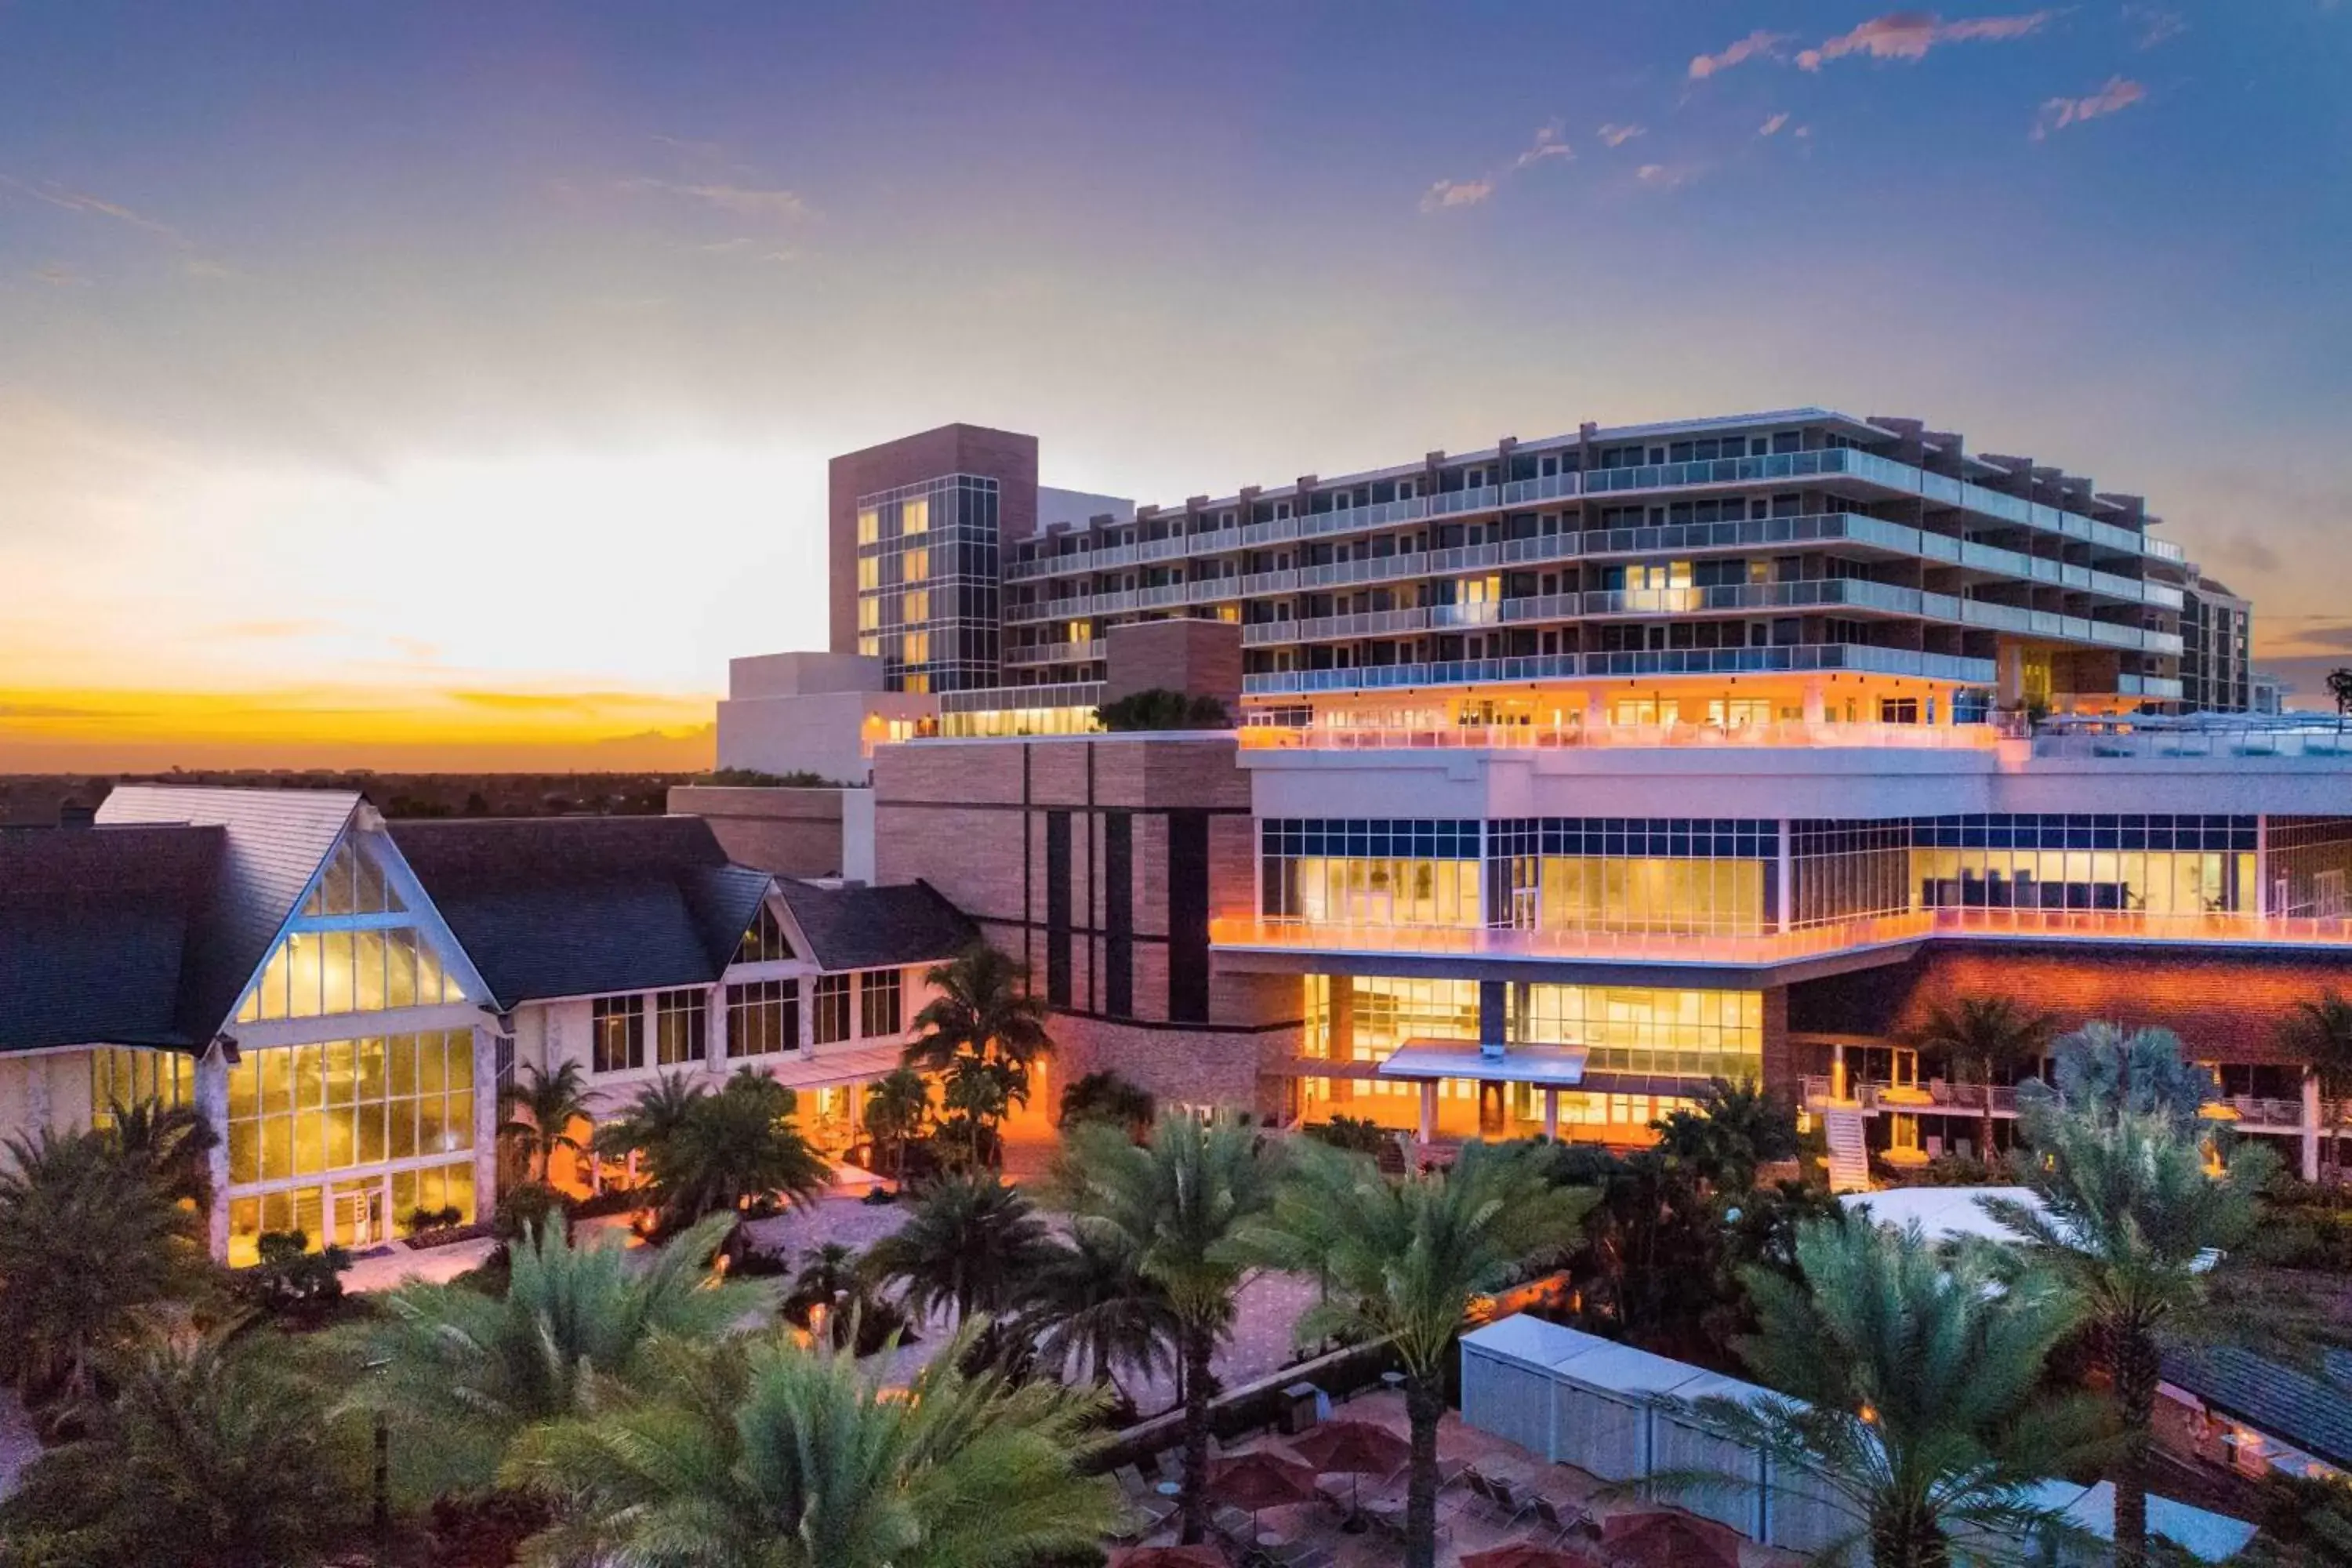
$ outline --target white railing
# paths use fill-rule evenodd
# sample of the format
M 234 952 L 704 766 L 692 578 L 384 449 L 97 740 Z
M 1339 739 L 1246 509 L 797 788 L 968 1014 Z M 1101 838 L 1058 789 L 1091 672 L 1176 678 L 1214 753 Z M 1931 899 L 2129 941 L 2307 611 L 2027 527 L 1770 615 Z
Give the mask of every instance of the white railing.
M 1707 724 L 1479 725 L 1399 728 L 1335 724 L 1292 727 L 1261 723 L 1245 725 L 1239 732 L 1242 745 L 1247 749 L 1366 751 L 1574 749 L 1737 748 L 1749 747 L 1979 750 L 1998 745 L 2000 731 L 1988 723 L 1939 726 L 1828 721 L 1814 723 L 1779 721 L 1727 726 Z

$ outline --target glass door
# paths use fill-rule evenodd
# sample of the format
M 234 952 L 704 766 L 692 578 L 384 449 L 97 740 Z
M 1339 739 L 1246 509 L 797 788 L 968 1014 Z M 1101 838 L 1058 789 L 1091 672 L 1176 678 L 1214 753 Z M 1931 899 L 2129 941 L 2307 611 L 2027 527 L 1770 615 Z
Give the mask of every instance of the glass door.
M 378 1246 L 387 1240 L 383 1184 L 380 1179 L 358 1183 L 335 1184 L 331 1190 L 332 1244 L 354 1250 Z

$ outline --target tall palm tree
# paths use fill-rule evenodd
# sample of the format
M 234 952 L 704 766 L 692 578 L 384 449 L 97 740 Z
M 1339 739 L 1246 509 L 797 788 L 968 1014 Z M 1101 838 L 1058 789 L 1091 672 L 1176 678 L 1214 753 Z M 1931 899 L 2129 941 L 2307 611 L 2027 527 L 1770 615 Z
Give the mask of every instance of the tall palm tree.
M 499 1110 L 504 1119 L 498 1130 L 498 1137 L 518 1143 L 526 1152 L 528 1178 L 547 1180 L 552 1152 L 559 1148 L 583 1153 L 585 1145 L 570 1131 L 575 1122 L 593 1122 L 596 1096 L 589 1088 L 579 1062 L 567 1059 L 551 1072 L 536 1064 L 524 1064 L 514 1081 L 499 1092 Z
M 1320 1144 L 1301 1143 L 1268 1215 L 1241 1233 L 1248 1253 L 1273 1268 L 1317 1274 L 1328 1283 L 1328 1297 L 1303 1316 L 1295 1331 L 1304 1342 L 1328 1337 L 1389 1340 L 1402 1363 L 1412 1447 L 1404 1560 L 1410 1568 L 1433 1568 L 1436 1552 L 1437 1428 L 1446 1407 L 1446 1377 L 1465 1317 L 1475 1298 L 1509 1282 L 1537 1258 L 1573 1247 L 1597 1193 L 1552 1186 L 1544 1175 L 1545 1153 L 1530 1144 L 1465 1145 L 1453 1168 L 1391 1180 L 1370 1159 Z
M 145 1156 L 128 1157 L 106 1131 L 60 1132 L 45 1128 L 37 1134 L 9 1138 L 0 1175 L 0 1352 L 22 1389 L 58 1389 L 73 1400 L 89 1396 L 100 1356 L 133 1339 L 141 1310 L 194 1291 L 208 1270 L 196 1215 L 177 1200 Z
M 1967 996 L 1933 1005 L 1923 1023 L 1906 1036 L 1907 1042 L 1919 1051 L 1946 1058 L 1957 1078 L 1980 1086 L 1983 1094 L 1979 1149 L 1981 1159 L 1994 1160 L 1993 1087 L 1995 1076 L 2035 1067 L 2049 1049 L 2060 1023 L 2053 1014 L 2032 1011 L 2006 995 Z
M 1026 991 L 1026 969 L 995 948 L 982 942 L 926 973 L 925 981 L 936 993 L 913 1020 L 919 1036 L 906 1047 L 906 1065 L 944 1073 L 959 1055 L 1004 1062 L 1024 1070 L 1035 1058 L 1050 1054 L 1054 1046 L 1045 1027 L 1046 1007 L 1043 999 Z
M 2352 1003 L 2333 990 L 2315 1000 L 2298 1001 L 2277 1030 L 2282 1047 L 2305 1059 L 2318 1080 L 2321 1092 L 2332 1100 L 2352 1096 Z M 2340 1117 L 2329 1121 L 2329 1162 L 2341 1178 Z
M 696 1565 L 699 1568 L 1020 1568 L 1096 1547 L 1123 1511 L 1108 1480 L 1080 1474 L 1102 1397 L 1042 1379 L 1015 1386 L 996 1373 L 961 1373 L 973 1336 L 968 1330 L 921 1371 L 903 1394 L 885 1389 L 845 1354 L 804 1348 L 781 1338 L 688 1352 L 677 1346 L 658 1352 L 667 1373 L 652 1398 L 534 1430 L 519 1446 L 505 1478 L 558 1500 L 559 1524 L 526 1545 L 523 1562 L 539 1568 L 589 1563 Z
M 2020 1239 L 2025 1260 L 2071 1287 L 2084 1303 L 2095 1353 L 2107 1373 L 2124 1425 L 2125 1446 L 2115 1465 L 2116 1563 L 2135 1568 L 2146 1561 L 2146 1458 L 2161 1364 L 2160 1338 L 2214 1334 L 2206 1272 L 2211 1251 L 2241 1245 L 2258 1222 L 2260 1191 L 2275 1168 L 2275 1155 L 2251 1139 L 2231 1150 L 2220 1177 L 2210 1175 L 2199 1138 L 2158 1111 L 2107 1115 L 2074 1107 L 2034 1121 L 2032 1157 L 2017 1161 L 2018 1178 L 2040 1199 L 2038 1208 L 2012 1199 L 1981 1199 L 1986 1211 Z
M 664 1247 L 646 1266 L 629 1257 L 615 1236 L 575 1244 L 561 1217 L 510 1248 L 511 1278 L 502 1300 L 461 1283 L 409 1282 L 377 1299 L 379 1316 L 349 1332 L 348 1360 L 373 1369 L 352 1377 L 345 1406 L 381 1411 L 394 1426 L 406 1486 L 424 1497 L 489 1484 L 516 1436 L 536 1423 L 592 1409 L 606 1380 L 625 1380 L 636 1372 L 654 1335 L 708 1340 L 721 1336 L 761 1309 L 766 1295 L 757 1285 L 719 1281 L 709 1266 L 733 1219 L 715 1215 Z
M 901 1066 L 870 1086 L 866 1096 L 864 1116 L 866 1129 L 878 1153 L 887 1153 L 892 1179 L 903 1182 L 906 1146 L 919 1135 L 931 1112 L 929 1086 L 919 1071 Z
M 1055 1247 L 1037 1269 L 1021 1323 L 1034 1339 L 1042 1363 L 1057 1373 L 1082 1367 L 1095 1383 L 1126 1395 L 1117 1378 L 1121 1367 L 1148 1378 L 1173 1368 L 1182 1326 L 1163 1287 L 1141 1273 L 1133 1254 L 1096 1236 L 1080 1233 L 1068 1247 Z
M 921 1318 L 950 1309 L 959 1323 L 977 1313 L 996 1314 L 1013 1310 L 1025 1296 L 1053 1250 L 1047 1228 L 1026 1196 L 989 1172 L 947 1178 L 927 1188 L 910 1206 L 904 1225 L 867 1247 L 864 1265 L 876 1280 L 900 1285 L 908 1309 Z
M 633 1152 L 642 1152 L 666 1141 L 681 1128 L 710 1091 L 684 1070 L 658 1073 L 625 1112 L 597 1127 L 591 1142 L 601 1154 L 624 1157 Z
M 1656 1147 L 1662 1154 L 1683 1162 L 1719 1194 L 1737 1196 L 1753 1191 L 1760 1164 L 1795 1159 L 1801 1149 L 1794 1102 L 1750 1079 L 1737 1083 L 1717 1077 L 1699 1087 L 1695 1095 L 1696 1109 L 1674 1110 L 1653 1125 L 1660 1134 Z
M 24 1489 L 0 1506 L 0 1535 L 30 1563 L 152 1564 L 155 1568 L 194 1568 L 316 1561 L 355 1522 L 354 1502 L 365 1496 L 363 1460 L 351 1424 L 326 1421 L 320 1402 L 288 1369 L 273 1337 L 214 1338 L 152 1342 L 113 1367 L 116 1394 L 91 1412 L 87 1435 L 38 1458 L 24 1479 Z
M 1956 1532 L 2011 1541 L 2059 1528 L 2031 1499 L 2038 1483 L 2095 1453 L 2103 1410 L 2090 1398 L 2049 1398 L 2041 1388 L 2046 1358 L 2078 1317 L 2072 1296 L 2047 1277 L 2022 1270 L 1997 1288 L 1979 1253 L 1948 1257 L 1931 1247 L 1916 1225 L 1907 1229 L 1827 1220 L 1801 1226 L 1795 1245 L 1802 1283 L 1761 1267 L 1745 1272 L 1759 1328 L 1736 1349 L 1774 1393 L 1753 1402 L 1717 1397 L 1695 1401 L 1691 1408 L 1737 1443 L 1762 1452 L 1787 1474 L 1818 1480 L 1818 1492 L 1853 1521 L 1853 1531 L 1824 1556 L 1837 1562 L 1860 1544 L 1875 1568 L 1946 1568 Z M 1660 1479 L 1667 1491 L 1731 1491 L 1753 1486 L 1753 1479 L 1673 1473 Z
M 1182 1113 L 1162 1113 L 1148 1145 L 1137 1146 L 1122 1129 L 1095 1122 L 1079 1127 L 1067 1139 L 1055 1177 L 1079 1234 L 1131 1255 L 1139 1272 L 1164 1289 L 1180 1324 L 1184 1390 L 1183 1540 L 1197 1543 L 1206 1533 L 1210 1511 L 1207 1489 L 1210 1383 L 1214 1349 L 1233 1321 L 1234 1298 L 1249 1267 L 1238 1233 L 1269 1208 L 1283 1164 L 1281 1146 L 1265 1142 L 1226 1111 L 1204 1120 Z
M 2127 1030 L 2114 1023 L 2094 1022 L 2057 1040 L 2053 1061 L 2054 1092 L 2020 1093 L 2021 1131 L 2032 1139 L 2037 1119 L 2057 1114 L 2062 1107 L 2111 1118 L 2126 1114 L 2163 1113 L 2178 1129 L 2195 1128 L 2200 1110 L 2217 1089 L 2210 1071 L 2187 1059 L 2178 1037 L 2161 1027 Z

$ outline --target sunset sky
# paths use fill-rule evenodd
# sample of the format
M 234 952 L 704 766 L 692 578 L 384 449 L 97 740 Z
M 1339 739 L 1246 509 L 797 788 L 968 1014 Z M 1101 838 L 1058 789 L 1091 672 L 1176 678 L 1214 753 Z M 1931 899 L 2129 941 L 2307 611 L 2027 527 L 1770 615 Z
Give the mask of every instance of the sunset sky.
M 0 770 L 162 765 L 617 766 L 702 764 L 728 656 L 824 644 L 824 457 L 954 418 L 1036 432 L 1047 482 L 1163 501 L 1602 424 L 1804 405 L 1909 415 L 2146 496 L 2194 557 L 2257 602 L 2258 652 L 2317 695 L 2316 670 L 2352 653 L 2352 0 L 2222 0 L 1888 13 L 1857 4 L 1237 5 L 240 4 L 0 0 Z

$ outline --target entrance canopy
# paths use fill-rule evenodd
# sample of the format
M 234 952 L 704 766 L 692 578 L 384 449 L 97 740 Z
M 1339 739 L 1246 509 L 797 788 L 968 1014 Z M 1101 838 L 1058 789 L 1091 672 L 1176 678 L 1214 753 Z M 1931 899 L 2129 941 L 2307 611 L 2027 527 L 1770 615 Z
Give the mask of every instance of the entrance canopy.
M 1449 1079 L 1531 1085 L 1547 1088 L 1574 1088 L 1581 1083 L 1588 1053 L 1582 1046 L 1548 1045 L 1516 1045 L 1498 1055 L 1487 1056 L 1475 1041 L 1420 1039 L 1405 1041 L 1379 1065 L 1378 1077 L 1418 1082 Z

